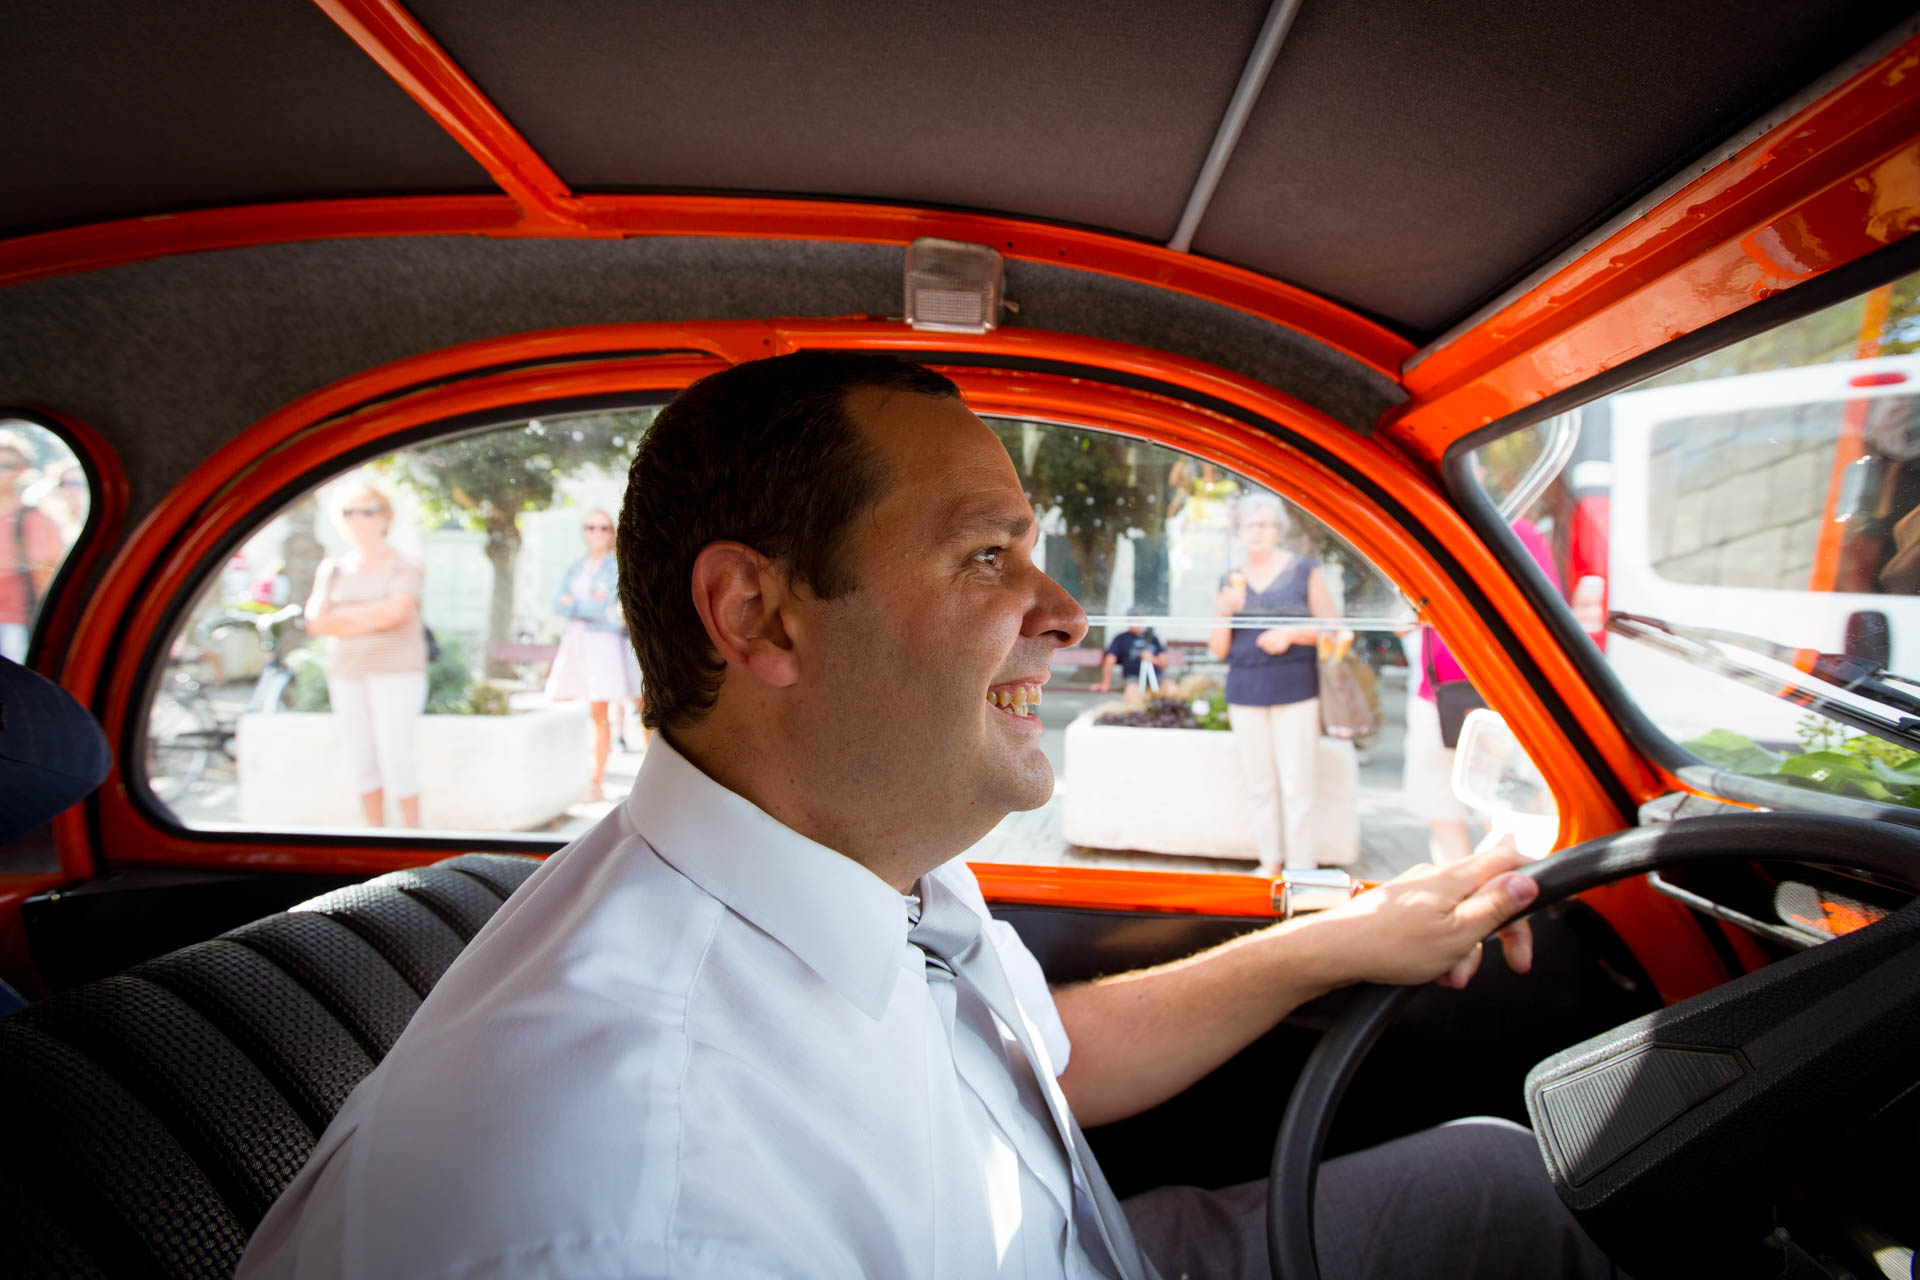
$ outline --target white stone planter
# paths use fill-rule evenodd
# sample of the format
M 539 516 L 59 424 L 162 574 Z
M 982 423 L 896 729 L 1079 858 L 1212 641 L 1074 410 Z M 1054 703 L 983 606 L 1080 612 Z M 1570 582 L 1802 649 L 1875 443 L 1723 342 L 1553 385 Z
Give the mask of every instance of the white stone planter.
M 1230 731 L 1095 726 L 1095 712 L 1086 712 L 1066 728 L 1063 833 L 1068 842 L 1086 847 L 1254 861 L 1257 856 L 1237 751 Z M 1353 742 L 1324 737 L 1319 740 L 1314 826 L 1319 837 L 1315 855 L 1320 866 L 1344 866 L 1359 857 L 1358 766 Z
M 503 716 L 427 715 L 420 718 L 417 745 L 423 827 L 433 830 L 510 831 L 536 829 L 562 814 L 584 794 L 591 764 L 587 710 L 581 703 Z M 266 828 L 292 826 L 361 827 L 365 822 L 348 775 L 332 713 L 283 713 L 242 715 L 236 738 L 239 822 Z M 389 821 L 395 821 L 394 805 L 389 801 Z

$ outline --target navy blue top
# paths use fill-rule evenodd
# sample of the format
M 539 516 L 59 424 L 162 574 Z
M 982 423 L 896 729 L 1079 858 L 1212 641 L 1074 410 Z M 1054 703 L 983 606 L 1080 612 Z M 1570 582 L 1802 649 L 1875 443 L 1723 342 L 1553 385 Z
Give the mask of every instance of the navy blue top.
M 1317 645 L 1310 643 L 1295 643 L 1279 654 L 1270 654 L 1258 648 L 1259 629 L 1247 628 L 1232 631 L 1225 696 L 1229 705 L 1270 706 L 1301 702 L 1318 696 Z M 1272 616 L 1305 617 L 1311 613 L 1308 598 L 1310 576 L 1317 566 L 1315 560 L 1298 555 L 1264 591 L 1256 591 L 1249 582 L 1245 605 L 1235 616 Z
M 1114 637 L 1106 651 L 1115 657 L 1125 678 L 1130 680 L 1138 676 L 1141 668 L 1143 651 L 1156 656 L 1165 651 L 1165 647 L 1150 627 L 1137 634 L 1129 630 L 1123 631 Z

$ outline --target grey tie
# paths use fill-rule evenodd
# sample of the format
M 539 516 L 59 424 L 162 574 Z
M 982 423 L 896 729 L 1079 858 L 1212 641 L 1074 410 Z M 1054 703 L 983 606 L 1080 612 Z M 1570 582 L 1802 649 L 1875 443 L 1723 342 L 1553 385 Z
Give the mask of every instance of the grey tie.
M 921 904 L 921 915 L 910 931 L 908 942 L 925 952 L 929 984 L 950 1036 L 953 1029 L 957 982 L 966 982 L 1018 1040 L 1047 1104 L 1077 1184 L 1087 1189 L 1103 1246 L 1123 1280 L 1158 1280 L 1157 1274 L 1136 1245 L 1122 1209 L 1103 1176 L 1055 1081 L 1048 1078 L 996 953 L 983 934 L 981 917 L 954 893 L 931 877 L 923 877 L 915 887 Z

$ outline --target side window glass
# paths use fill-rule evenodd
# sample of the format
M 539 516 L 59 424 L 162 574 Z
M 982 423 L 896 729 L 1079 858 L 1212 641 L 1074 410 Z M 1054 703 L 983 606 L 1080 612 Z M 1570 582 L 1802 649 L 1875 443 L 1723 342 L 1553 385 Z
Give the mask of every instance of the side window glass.
M 91 497 L 85 472 L 76 456 L 56 433 L 29 421 L 0 420 L 0 653 L 16 661 L 25 661 L 33 628 L 56 575 L 86 523 Z
M 641 680 L 617 601 L 611 531 L 633 450 L 655 411 L 649 408 L 530 421 L 409 447 L 356 466 L 263 518 L 201 590 L 174 635 L 149 708 L 144 758 L 151 794 L 187 827 L 259 830 L 394 827 L 567 839 L 603 816 L 632 783 L 646 738 L 638 720 Z
M 989 420 L 1015 462 L 1039 519 L 1038 559 L 1084 606 L 1093 624 L 1082 646 L 1059 653 L 1042 702 L 1042 745 L 1055 769 L 1056 794 L 1043 809 L 1012 815 L 968 855 L 974 861 L 1237 873 L 1282 867 L 1342 867 L 1367 878 L 1384 878 L 1432 856 L 1460 857 L 1497 832 L 1452 794 L 1453 752 L 1443 741 L 1433 689 L 1463 680 L 1449 653 L 1418 626 L 1411 606 L 1383 573 L 1317 519 L 1239 476 L 1168 448 L 1103 433 L 1036 422 Z
M 1920 807 L 1920 737 L 1913 733 L 1911 688 L 1920 671 L 1920 275 L 1911 275 L 1688 362 L 1574 411 L 1575 441 L 1558 471 L 1522 511 L 1502 512 L 1545 541 L 1574 615 L 1625 690 L 1656 728 L 1705 764 L 1813 791 Z M 1473 477 L 1498 505 L 1537 459 L 1554 463 L 1556 419 L 1483 444 L 1472 454 Z
M 597 821 L 630 787 L 648 744 L 638 716 L 645 690 L 617 599 L 613 527 L 632 453 L 653 409 L 534 420 L 410 447 L 364 462 L 263 518 L 200 589 L 172 638 L 149 705 L 144 758 L 150 792 L 186 827 L 260 831 L 391 827 L 564 841 Z M 1059 655 L 1040 712 L 1058 786 L 1047 806 L 1011 816 L 968 854 L 974 861 L 1246 873 L 1263 864 L 1337 866 L 1376 879 L 1433 856 L 1461 856 L 1490 829 L 1452 794 L 1453 752 L 1444 747 L 1433 689 L 1460 678 L 1443 645 L 1424 639 L 1406 600 L 1370 562 L 1309 514 L 1212 464 L 1142 441 L 1050 424 L 993 420 L 1036 507 L 1041 565 L 1077 596 L 1093 621 L 1085 643 Z

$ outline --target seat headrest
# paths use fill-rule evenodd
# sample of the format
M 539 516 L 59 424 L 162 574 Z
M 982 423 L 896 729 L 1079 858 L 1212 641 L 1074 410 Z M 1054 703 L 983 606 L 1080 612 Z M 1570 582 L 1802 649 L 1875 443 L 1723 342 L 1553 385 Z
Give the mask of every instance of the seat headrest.
M 112 764 L 106 736 L 90 713 L 64 690 L 46 678 L 13 661 L 0 656 L 0 844 L 12 841 L 82 800 L 104 780 Z

